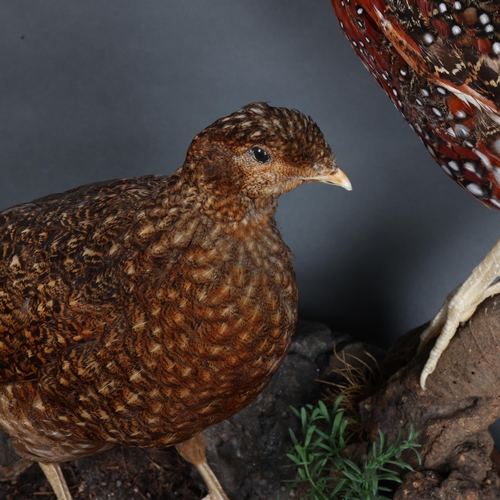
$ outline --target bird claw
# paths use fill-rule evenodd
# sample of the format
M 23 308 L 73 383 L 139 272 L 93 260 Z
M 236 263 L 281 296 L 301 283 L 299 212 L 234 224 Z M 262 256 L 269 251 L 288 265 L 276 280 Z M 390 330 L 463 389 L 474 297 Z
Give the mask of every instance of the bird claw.
M 481 302 L 490 296 L 500 292 L 500 282 L 495 282 L 491 285 L 487 284 L 492 280 L 491 274 L 484 271 L 483 266 L 488 263 L 488 256 L 472 273 L 468 280 L 451 292 L 436 316 L 421 335 L 418 353 L 428 340 L 438 336 L 420 376 L 420 386 L 424 391 L 427 377 L 433 373 L 442 354 L 449 344 L 461 324 L 469 320 Z M 499 250 L 498 243 L 489 255 L 496 249 Z

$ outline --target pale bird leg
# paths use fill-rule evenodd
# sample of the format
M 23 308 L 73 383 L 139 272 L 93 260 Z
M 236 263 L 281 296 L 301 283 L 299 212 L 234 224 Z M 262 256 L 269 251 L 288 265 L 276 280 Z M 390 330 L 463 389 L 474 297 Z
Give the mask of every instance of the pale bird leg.
M 0 466 L 0 481 L 14 481 L 24 472 L 33 465 L 33 461 L 23 458 L 13 464 L 9 466 Z
M 465 282 L 448 296 L 443 306 L 424 332 L 421 334 L 419 351 L 427 340 L 437 336 L 436 342 L 422 371 L 420 379 L 420 385 L 424 390 L 427 377 L 435 370 L 438 360 L 455 334 L 461 322 L 467 321 L 475 311 L 478 305 L 487 298 L 500 292 L 500 282 L 496 283 L 495 280 L 499 277 L 500 269 L 500 239 L 485 258 L 474 270 Z
M 59 464 L 38 462 L 41 467 L 55 494 L 58 500 L 72 500 L 72 498 L 61 469 Z
M 202 500 L 229 500 L 222 487 L 207 462 L 205 452 L 204 438 L 202 432 L 189 440 L 176 445 L 177 450 L 183 458 L 195 466 L 205 482 L 209 491 L 209 495 Z

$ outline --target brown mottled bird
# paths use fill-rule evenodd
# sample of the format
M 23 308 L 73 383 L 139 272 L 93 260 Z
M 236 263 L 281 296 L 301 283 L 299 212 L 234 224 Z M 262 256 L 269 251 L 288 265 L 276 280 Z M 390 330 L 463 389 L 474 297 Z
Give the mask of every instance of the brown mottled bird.
M 27 459 L 39 462 L 60 500 L 71 498 L 58 463 L 96 453 L 115 445 L 161 447 L 177 444 L 180 452 L 198 467 L 208 486 L 212 500 L 227 498 L 205 461 L 201 430 L 241 410 L 266 386 L 286 353 L 297 318 L 297 293 L 290 251 L 282 240 L 273 217 L 279 196 L 306 182 L 318 181 L 350 188 L 346 175 L 337 167 L 331 150 L 314 121 L 295 110 L 254 103 L 210 125 L 193 139 L 183 165 L 171 176 L 148 176 L 95 183 L 10 208 L 0 213 L 0 425 L 12 438 L 17 451 Z

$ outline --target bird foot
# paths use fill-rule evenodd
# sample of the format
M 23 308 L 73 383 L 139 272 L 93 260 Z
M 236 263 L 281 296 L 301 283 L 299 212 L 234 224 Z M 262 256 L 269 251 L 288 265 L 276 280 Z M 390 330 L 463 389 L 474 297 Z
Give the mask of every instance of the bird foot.
M 435 369 L 439 359 L 458 329 L 460 323 L 468 321 L 475 311 L 479 304 L 487 298 L 500 292 L 500 282 L 496 281 L 499 271 L 500 243 L 499 241 L 486 257 L 473 271 L 469 278 L 449 295 L 438 313 L 420 337 L 419 352 L 428 340 L 438 337 L 430 353 L 429 357 L 421 373 L 420 384 L 424 391 L 427 378 Z
M 19 460 L 13 464 L 9 466 L 0 466 L 0 481 L 3 482 L 9 481 L 16 482 L 19 476 L 27 470 L 34 462 L 24 458 Z

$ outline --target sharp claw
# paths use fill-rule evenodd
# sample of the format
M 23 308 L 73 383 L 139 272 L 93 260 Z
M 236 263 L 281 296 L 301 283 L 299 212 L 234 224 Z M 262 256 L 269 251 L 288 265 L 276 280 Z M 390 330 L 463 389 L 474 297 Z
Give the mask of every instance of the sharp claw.
M 429 374 L 426 370 L 425 367 L 421 374 L 420 379 L 420 385 L 423 391 L 424 390 L 425 392 L 425 387 L 427 378 Z

